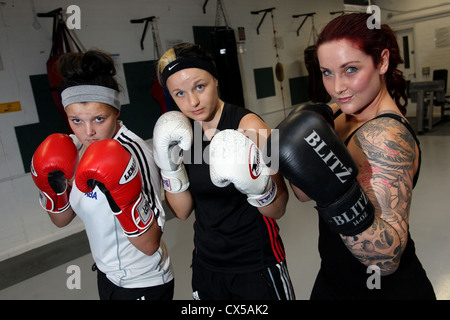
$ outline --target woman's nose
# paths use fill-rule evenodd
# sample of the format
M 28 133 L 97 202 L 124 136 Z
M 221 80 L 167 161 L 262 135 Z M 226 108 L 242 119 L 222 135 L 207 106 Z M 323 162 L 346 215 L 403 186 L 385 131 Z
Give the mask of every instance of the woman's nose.
M 86 134 L 89 136 L 93 136 L 95 134 L 95 130 L 93 125 L 89 124 L 86 124 Z
M 341 94 L 346 91 L 347 88 L 345 82 L 341 77 L 337 76 L 334 80 L 334 90 L 337 95 Z
M 196 107 L 199 103 L 199 99 L 197 95 L 198 94 L 190 94 L 189 97 L 189 102 L 192 107 Z

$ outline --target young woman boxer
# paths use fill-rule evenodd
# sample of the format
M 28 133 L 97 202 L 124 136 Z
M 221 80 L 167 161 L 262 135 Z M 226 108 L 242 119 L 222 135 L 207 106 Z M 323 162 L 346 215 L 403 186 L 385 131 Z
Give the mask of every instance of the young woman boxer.
M 253 160 L 262 158 L 258 147 L 262 147 L 270 131 L 266 124 L 255 114 L 245 109 L 222 101 L 218 95 L 218 78 L 213 60 L 202 48 L 193 44 L 180 44 L 167 51 L 160 60 L 158 66 L 160 80 L 182 112 L 174 111 L 162 115 L 155 126 L 154 135 L 154 147 L 155 161 L 160 168 L 167 201 L 178 218 L 185 220 L 195 211 L 192 288 L 195 299 L 295 299 L 287 268 L 284 250 L 276 220 L 283 216 L 288 198 L 287 188 L 280 174 L 261 173 L 263 163 Z M 181 163 L 176 156 L 181 147 L 185 151 Z
M 74 135 L 52 134 L 36 149 L 32 162 L 33 179 L 40 190 L 40 202 L 54 224 L 59 227 L 67 226 L 77 215 L 83 220 L 98 273 L 98 286 L 100 299 L 172 299 L 174 288 L 173 272 L 167 250 L 161 238 L 165 221 L 165 214 L 160 201 L 160 173 L 154 162 L 152 151 L 143 140 L 126 128 L 118 118 L 120 114 L 119 87 L 114 77 L 115 73 L 114 62 L 108 54 L 98 51 L 89 51 L 83 54 L 71 53 L 62 56 L 59 61 L 59 70 L 63 78 L 61 85 L 62 102 Z
M 369 29 L 366 23 L 371 15 L 365 14 L 348 14 L 332 20 L 319 35 L 317 43 L 317 55 L 326 89 L 335 103 L 329 107 L 325 105 L 312 105 L 297 109 L 278 126 L 280 133 L 280 170 L 291 183 L 294 191 L 301 201 L 312 199 L 316 201 L 319 214 L 319 250 L 321 258 L 321 266 L 310 299 L 435 299 L 433 288 L 415 252 L 414 244 L 409 231 L 409 219 L 412 191 L 418 179 L 421 159 L 419 142 L 405 117 L 407 100 L 406 93 L 406 82 L 397 67 L 402 62 L 394 32 L 387 26 L 382 24 L 380 29 Z M 378 282 L 369 279 L 375 272 L 381 277 Z

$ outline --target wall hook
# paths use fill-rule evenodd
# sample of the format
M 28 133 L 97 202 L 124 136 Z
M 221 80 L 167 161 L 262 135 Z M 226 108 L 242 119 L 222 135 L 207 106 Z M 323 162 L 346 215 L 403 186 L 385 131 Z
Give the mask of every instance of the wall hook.
M 276 8 L 274 7 L 270 8 L 256 11 L 251 11 L 251 14 L 257 15 L 262 12 L 264 12 L 264 14 L 257 27 L 257 34 L 259 34 L 259 29 L 265 17 L 268 12 L 271 12 Z

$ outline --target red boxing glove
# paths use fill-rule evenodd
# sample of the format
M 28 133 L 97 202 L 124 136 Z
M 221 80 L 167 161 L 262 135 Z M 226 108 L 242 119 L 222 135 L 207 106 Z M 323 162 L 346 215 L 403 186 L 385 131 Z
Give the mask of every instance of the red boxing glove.
M 47 211 L 54 213 L 60 213 L 66 210 L 70 207 L 69 198 L 69 190 L 67 181 L 73 178 L 79 159 L 78 152 L 72 140 L 67 134 L 56 133 L 48 136 L 40 145 L 36 150 L 31 161 L 31 171 L 33 180 L 40 192 L 39 196 L 41 206 Z
M 91 192 L 96 186 L 103 192 L 108 200 L 110 208 L 119 221 L 125 234 L 130 237 L 137 236 L 143 233 L 151 226 L 153 219 L 153 213 L 146 198 L 142 194 L 142 179 L 136 159 L 116 140 L 112 139 L 105 139 L 91 144 L 86 150 L 81 160 L 76 173 L 75 180 L 76 184 L 80 191 L 87 193 Z

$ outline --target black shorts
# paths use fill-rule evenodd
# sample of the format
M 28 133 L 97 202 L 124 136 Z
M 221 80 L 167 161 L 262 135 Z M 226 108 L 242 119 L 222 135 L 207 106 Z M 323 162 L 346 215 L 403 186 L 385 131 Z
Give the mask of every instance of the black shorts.
M 286 264 L 285 262 L 254 272 L 248 273 L 235 273 L 231 274 L 227 273 L 215 272 L 209 270 L 194 260 L 192 266 L 192 280 L 193 298 L 201 300 L 295 300 L 295 294 L 290 279 Z
M 174 280 L 162 285 L 152 287 L 136 288 L 123 288 L 116 285 L 111 282 L 104 273 L 97 269 L 97 277 L 98 289 L 100 300 L 172 300 L 174 293 Z

